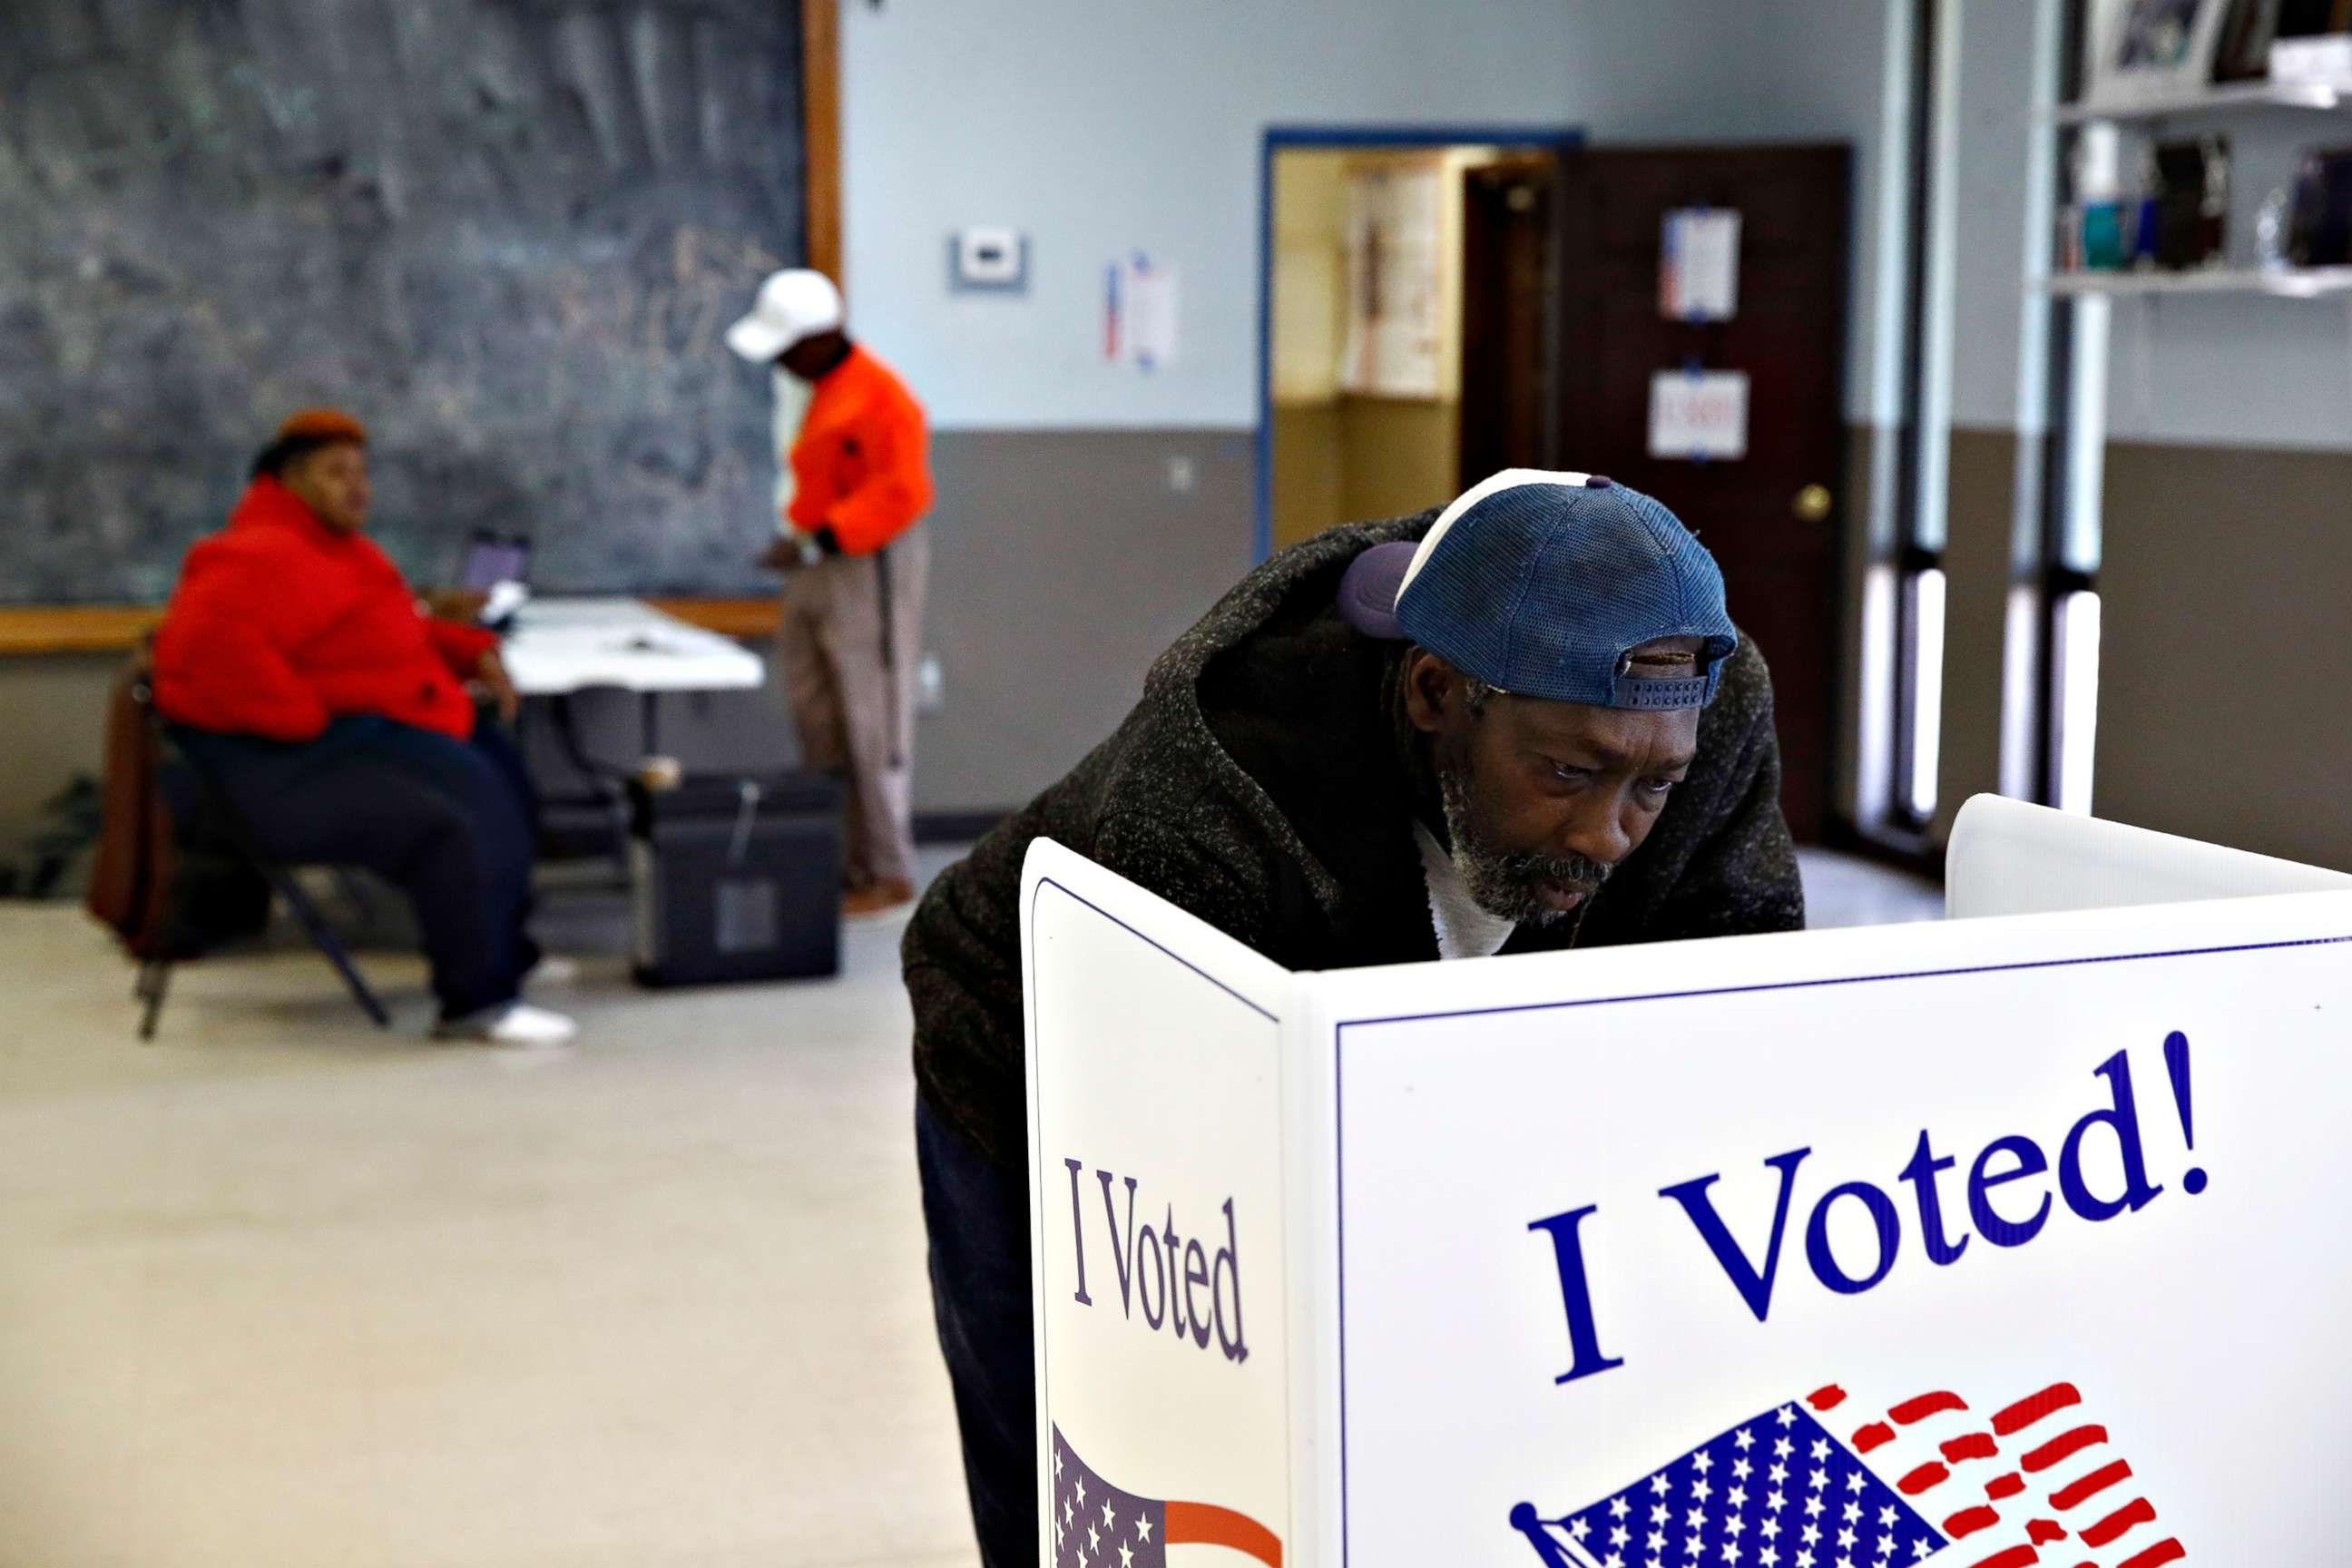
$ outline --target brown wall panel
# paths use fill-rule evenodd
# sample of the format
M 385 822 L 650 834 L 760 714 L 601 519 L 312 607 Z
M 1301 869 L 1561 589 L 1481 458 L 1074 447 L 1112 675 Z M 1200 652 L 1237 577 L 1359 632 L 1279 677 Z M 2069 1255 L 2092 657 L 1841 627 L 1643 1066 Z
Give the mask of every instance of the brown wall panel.
M 1251 562 L 1254 508 L 1252 441 L 1248 431 L 939 432 L 933 446 L 940 500 L 932 519 L 933 575 L 925 643 L 942 661 L 946 703 L 919 721 L 915 786 L 919 811 L 961 813 L 1015 805 L 1056 777 L 1108 732 L 1136 699 L 1150 662 L 1244 573 Z M 0 823 L 18 816 L 99 763 L 105 689 L 121 654 L 0 658 L 0 744 L 11 764 L 0 776 Z M 763 691 L 664 699 L 662 744 L 692 765 L 749 769 L 783 765 L 794 751 L 782 695 L 772 685 Z M 580 721 L 593 755 L 627 759 L 638 745 L 636 705 L 614 693 L 590 693 L 580 701 Z
M 2108 451 L 2104 656 L 2095 804 L 2101 816 L 2352 869 L 2352 815 L 2341 803 L 2352 765 L 2352 643 L 2343 629 L 2352 616 L 2352 454 L 2118 445 Z M 991 809 L 1024 799 L 1080 757 L 1132 704 L 1150 660 L 1249 566 L 1252 501 L 1250 437 L 1243 431 L 950 432 L 936 438 L 941 492 L 928 645 L 942 658 L 948 701 L 921 722 L 916 793 L 922 810 Z M 1998 784 L 2000 659 L 2015 437 L 2004 431 L 1954 432 L 1943 789 L 1947 808 Z M 100 706 L 113 655 L 0 659 L 0 733 L 13 765 L 0 780 L 0 821 L 21 814 L 98 761 Z M 773 691 L 748 698 L 676 701 L 665 710 L 666 745 L 741 766 L 790 756 L 789 727 Z M 1851 801 L 1862 581 L 1873 431 L 1853 427 L 1845 494 L 1851 524 L 1840 805 Z M 633 734 L 633 714 L 614 704 L 614 744 Z M 1171 484 L 1171 458 L 1191 463 L 1191 489 Z
M 2018 437 L 2006 430 L 1954 429 L 1950 436 L 1946 564 L 1948 599 L 1937 812 L 1930 834 L 1939 843 L 1948 837 L 1954 814 L 1973 795 L 1997 791 L 2000 785 L 2003 666 Z
M 2352 809 L 2346 805 L 2352 771 L 2352 453 L 2116 445 L 2106 453 L 2103 632 L 2093 807 L 2098 816 L 2294 859 L 2352 869 Z

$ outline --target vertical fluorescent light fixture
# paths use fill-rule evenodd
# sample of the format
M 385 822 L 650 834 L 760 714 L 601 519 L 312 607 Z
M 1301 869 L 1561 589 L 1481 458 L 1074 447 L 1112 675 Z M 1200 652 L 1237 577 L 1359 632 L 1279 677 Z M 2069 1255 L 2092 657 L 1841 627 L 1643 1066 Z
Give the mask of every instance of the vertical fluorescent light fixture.
M 2042 463 L 2027 455 L 2044 449 L 2050 430 L 2049 395 L 2055 367 L 2051 352 L 2053 304 L 2044 289 L 2021 289 L 2015 393 L 2021 458 L 2015 465 L 2011 552 L 2011 584 L 2007 600 L 2003 642 L 2000 793 L 2018 800 L 2038 800 L 2045 762 L 2043 728 L 2053 699 L 2044 674 L 2050 617 L 2043 585 L 2049 514 L 2063 511 L 2064 494 L 2047 494 Z M 2053 260 L 2060 137 L 2054 116 L 2027 115 L 2022 271 L 2028 279 L 2047 276 Z M 2032 50 L 2028 75 L 2027 102 L 2050 105 L 2060 97 L 2061 55 L 2072 7 L 2062 0 L 2032 0 Z
M 1913 816 L 1923 821 L 1934 816 L 1937 802 L 1947 580 L 1941 567 L 1927 567 L 1914 574 L 1907 585 L 1909 641 L 1905 651 L 1911 724 L 1905 781 L 1905 803 Z
M 2003 644 L 2000 790 L 2002 795 L 2017 800 L 2034 800 L 2040 759 L 2037 723 L 2046 705 L 2042 700 L 2042 600 L 2034 584 L 2020 583 L 2012 584 L 2007 599 Z
M 1895 810 L 1896 714 L 1903 675 L 1897 628 L 1900 622 L 1898 574 L 1891 562 L 1877 562 L 1869 566 L 1864 581 L 1862 614 L 1863 665 L 1860 686 L 1860 710 L 1857 741 L 1857 821 L 1878 824 Z M 1876 441 L 1879 450 L 1892 452 L 1895 444 L 1891 437 Z
M 1885 262 L 1876 268 L 1870 310 L 1868 396 L 1870 471 L 1866 525 L 1869 564 L 1864 584 L 1858 680 L 1859 712 L 1853 816 L 1865 828 L 1886 822 L 1897 813 L 1897 709 L 1902 676 L 1898 630 L 1902 589 L 1895 562 L 1900 529 L 1901 458 L 1910 268 L 1896 260 L 1912 253 L 1909 222 L 1916 64 L 1917 8 L 1912 0 L 1881 0 L 1885 32 L 1878 73 L 1881 88 L 1874 250 Z
M 2053 637 L 2053 666 L 2057 689 L 2053 719 L 2056 775 L 2053 791 L 2058 809 L 2088 816 L 2091 813 L 2096 724 L 2101 627 L 2101 602 L 2095 591 L 2079 589 L 2064 595 L 2058 603 Z

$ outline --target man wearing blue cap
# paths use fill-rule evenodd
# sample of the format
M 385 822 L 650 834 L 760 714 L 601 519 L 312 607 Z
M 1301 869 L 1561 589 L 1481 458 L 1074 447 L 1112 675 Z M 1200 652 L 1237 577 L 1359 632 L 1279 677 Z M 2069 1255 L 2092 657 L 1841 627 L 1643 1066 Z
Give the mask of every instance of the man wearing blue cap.
M 1801 888 L 1784 818 L 1769 672 L 1729 618 L 1716 562 L 1673 513 L 1651 498 L 1586 474 L 1510 470 L 1484 481 L 1433 515 L 1331 530 L 1261 564 L 1156 662 L 1141 701 L 1108 742 L 933 884 L 901 950 L 916 1020 L 918 1134 L 937 1320 L 954 1388 L 982 1559 L 991 1568 L 1036 1563 L 1036 1489 L 1018 891 L 1027 846 L 1044 836 L 1080 851 L 1293 969 L 1322 969 L 1792 929 L 1803 924 Z

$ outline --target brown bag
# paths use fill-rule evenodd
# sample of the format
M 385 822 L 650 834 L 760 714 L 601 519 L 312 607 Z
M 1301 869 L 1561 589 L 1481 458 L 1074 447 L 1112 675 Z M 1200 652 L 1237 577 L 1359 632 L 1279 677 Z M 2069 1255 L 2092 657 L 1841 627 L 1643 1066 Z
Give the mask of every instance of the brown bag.
M 173 825 L 159 781 L 160 742 L 139 692 L 148 675 L 143 649 L 129 663 L 112 685 L 107 707 L 100 834 L 85 902 L 92 916 L 116 931 L 133 956 L 144 959 L 166 956 L 172 885 L 176 872 L 177 850 Z

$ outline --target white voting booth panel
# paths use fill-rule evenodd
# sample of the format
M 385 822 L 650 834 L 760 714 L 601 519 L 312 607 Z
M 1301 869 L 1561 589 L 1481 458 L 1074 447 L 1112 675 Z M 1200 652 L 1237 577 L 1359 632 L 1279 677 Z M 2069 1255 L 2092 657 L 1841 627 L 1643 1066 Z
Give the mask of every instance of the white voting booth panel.
M 1036 847 L 1024 886 L 1044 1561 L 1071 1568 L 1243 1565 L 1824 1568 L 2338 1563 L 2352 1520 L 2341 1457 L 2352 1436 L 2351 1276 L 2337 1219 L 2352 1198 L 2341 1126 L 2352 1095 L 2352 892 L 2314 893 L 1294 975 L 1058 846 Z
M 2079 816 L 1990 795 L 1972 797 L 1955 817 L 1947 862 L 1947 915 L 1955 918 L 2046 912 L 2309 891 L 2352 889 L 2352 875 Z

